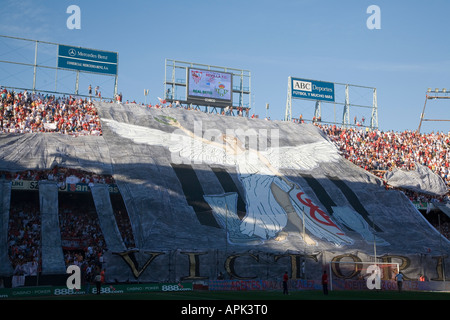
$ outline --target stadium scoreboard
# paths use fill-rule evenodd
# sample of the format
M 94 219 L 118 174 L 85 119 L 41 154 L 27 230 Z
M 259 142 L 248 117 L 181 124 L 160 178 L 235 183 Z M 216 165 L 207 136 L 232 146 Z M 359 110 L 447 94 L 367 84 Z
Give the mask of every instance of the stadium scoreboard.
M 228 72 L 223 72 L 212 70 L 193 68 L 187 68 L 187 102 L 195 104 L 210 105 L 223 107 L 232 106 L 233 94 L 232 86 L 233 80 L 233 74 Z

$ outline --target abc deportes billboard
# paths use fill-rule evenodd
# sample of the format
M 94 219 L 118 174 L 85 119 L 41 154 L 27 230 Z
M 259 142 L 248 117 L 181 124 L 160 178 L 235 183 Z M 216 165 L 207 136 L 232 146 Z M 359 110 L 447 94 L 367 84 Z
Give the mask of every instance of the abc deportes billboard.
M 291 78 L 291 94 L 292 98 L 306 99 L 333 102 L 335 101 L 334 83 L 312 80 L 303 79 L 297 78 Z

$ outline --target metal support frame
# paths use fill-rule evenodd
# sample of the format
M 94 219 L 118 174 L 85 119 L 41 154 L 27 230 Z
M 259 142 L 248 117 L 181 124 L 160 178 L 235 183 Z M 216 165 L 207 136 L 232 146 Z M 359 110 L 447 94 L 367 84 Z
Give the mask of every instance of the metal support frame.
M 32 88 L 22 88 L 10 86 L 3 84 L 4 87 L 8 88 L 12 88 L 22 90 L 30 90 L 34 93 L 37 91 L 41 92 L 45 92 L 54 94 L 58 94 L 69 95 L 74 94 L 78 95 L 79 75 L 80 71 L 77 71 L 60 68 L 58 68 L 58 47 L 60 44 L 51 42 L 38 40 L 28 39 L 18 37 L 14 37 L 5 35 L 0 35 L 1 38 L 17 40 L 22 41 L 35 42 L 34 59 L 34 64 L 15 61 L 0 60 L 0 63 L 3 63 L 33 67 L 33 79 Z M 57 92 L 57 86 L 58 76 L 57 72 L 59 69 L 71 72 L 76 72 L 76 79 L 75 88 L 74 92 Z M 43 44 L 52 45 L 56 46 L 56 66 L 40 65 L 38 63 L 38 47 L 39 43 Z M 37 86 L 37 73 L 40 68 L 44 69 L 48 69 L 55 70 L 55 91 L 40 90 Z M 114 96 L 117 95 L 118 77 L 118 72 L 114 76 L 115 77 L 114 86 Z M 113 99 L 113 97 L 103 97 L 103 99 Z M 104 74 L 96 73 L 103 76 L 112 76 Z M 94 73 L 94 72 L 81 71 L 81 72 L 86 73 Z M 117 70 L 118 68 L 118 61 L 117 63 Z
M 426 106 L 428 100 L 441 99 L 450 99 L 450 96 L 444 95 L 431 95 L 432 93 L 430 89 L 428 89 L 425 100 L 424 106 L 420 118 L 419 126 L 416 133 L 420 133 L 421 128 L 423 120 L 424 121 L 450 121 L 450 119 L 426 119 L 424 118 Z M 448 93 L 444 88 L 441 92 L 437 89 L 433 92 L 436 94 L 448 94 Z
M 346 126 L 350 125 L 350 106 L 349 99 L 348 84 L 346 84 L 345 87 L 345 100 L 343 114 L 342 123 L 343 127 L 348 127 Z
M 292 77 L 289 77 L 288 80 L 287 99 L 285 111 L 285 116 L 284 120 L 287 121 L 291 121 L 292 117 L 292 91 L 291 89 Z
M 372 108 L 370 123 L 369 128 L 372 129 L 378 129 L 378 114 L 377 93 L 376 88 L 357 85 L 348 84 L 340 83 L 333 83 L 336 85 L 344 86 L 345 98 L 343 102 L 329 102 L 325 101 L 317 100 L 315 104 L 314 114 L 315 120 L 322 116 L 322 103 L 331 103 L 341 105 L 343 105 L 342 119 L 341 123 L 337 123 L 336 121 L 332 122 L 331 121 L 327 122 L 322 120 L 323 123 L 339 124 L 344 127 L 353 126 L 350 122 L 350 107 L 367 108 Z M 373 99 L 371 105 L 364 105 L 352 104 L 350 100 L 349 89 L 352 87 L 356 87 L 365 89 L 372 90 L 373 94 Z M 292 82 L 292 77 L 289 77 L 288 80 L 287 92 L 287 96 L 284 121 L 292 121 L 292 99 L 293 101 L 291 84 Z M 315 101 L 309 99 L 299 98 L 294 98 L 298 100 L 302 100 Z
M 36 78 L 37 60 L 38 42 L 39 41 L 35 41 L 35 52 L 34 63 L 33 80 L 33 85 L 32 92 L 35 93 L 36 83 Z
M 370 126 L 372 128 L 378 128 L 378 114 L 377 95 L 377 91 L 375 87 L 373 90 L 373 103 L 371 119 Z
M 314 116 L 316 120 L 322 119 L 321 118 L 321 101 L 319 100 L 317 100 L 315 105 L 315 109 Z

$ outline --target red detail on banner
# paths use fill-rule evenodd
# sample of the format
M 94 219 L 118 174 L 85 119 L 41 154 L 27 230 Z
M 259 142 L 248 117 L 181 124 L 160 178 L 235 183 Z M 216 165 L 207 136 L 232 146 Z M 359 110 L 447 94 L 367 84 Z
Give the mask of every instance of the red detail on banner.
M 305 193 L 300 191 L 297 195 L 297 197 L 301 203 L 310 208 L 310 216 L 318 222 L 325 225 L 330 226 L 336 227 L 340 230 L 338 226 L 332 221 L 328 215 L 317 206 L 313 204 L 311 200 L 307 198 L 303 200 L 301 196 Z M 320 220 L 316 217 L 316 212 L 325 220 L 326 221 Z

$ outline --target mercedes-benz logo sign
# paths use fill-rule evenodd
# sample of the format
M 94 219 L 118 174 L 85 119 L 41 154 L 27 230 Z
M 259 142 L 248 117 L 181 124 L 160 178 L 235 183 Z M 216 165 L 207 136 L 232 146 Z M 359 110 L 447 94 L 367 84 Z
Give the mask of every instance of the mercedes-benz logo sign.
M 70 48 L 72 49 L 69 49 L 68 54 L 71 56 L 76 56 L 76 50 L 74 48 Z

